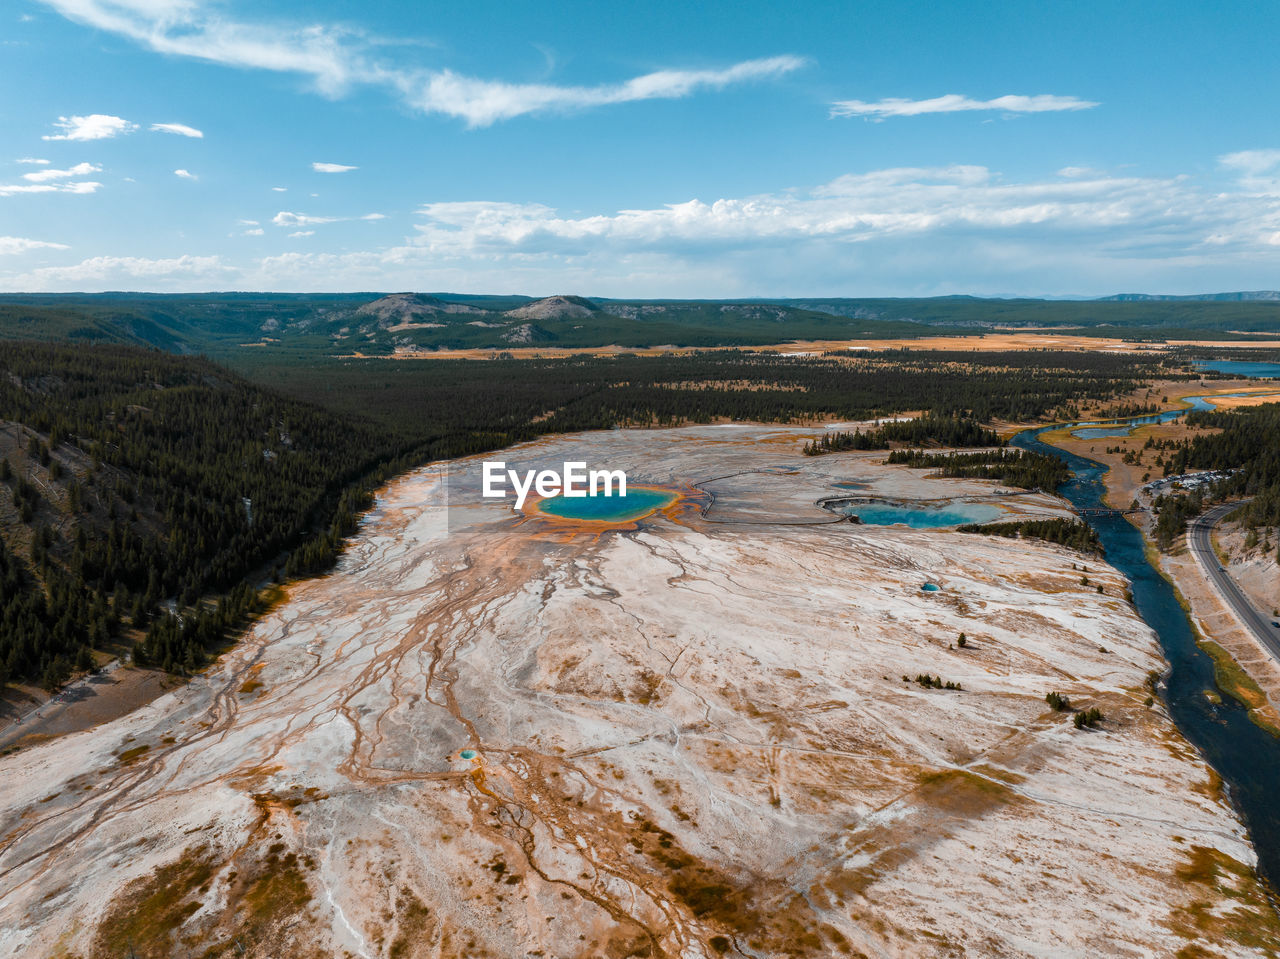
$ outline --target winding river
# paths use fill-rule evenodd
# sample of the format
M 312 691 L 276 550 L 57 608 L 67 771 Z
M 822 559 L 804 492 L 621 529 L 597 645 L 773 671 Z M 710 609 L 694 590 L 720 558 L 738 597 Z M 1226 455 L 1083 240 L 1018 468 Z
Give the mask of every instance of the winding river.
M 1217 689 L 1212 658 L 1196 645 L 1190 623 L 1170 583 L 1149 563 L 1142 533 L 1118 512 L 1085 513 L 1106 549 L 1106 559 L 1132 581 L 1133 600 L 1140 615 L 1156 633 L 1170 667 L 1163 699 L 1178 729 L 1195 745 L 1228 784 L 1231 798 L 1243 816 L 1257 852 L 1259 872 L 1275 886 L 1280 886 L 1280 740 L 1251 722 L 1244 706 Z M 1038 437 L 1055 426 L 1022 431 L 1010 442 L 1018 448 L 1059 457 L 1072 469 L 1072 478 L 1057 490 L 1079 510 L 1105 510 L 1104 465 L 1043 443 Z M 1134 418 L 1117 422 L 1132 425 L 1174 418 L 1186 410 Z M 1206 409 L 1209 405 L 1196 396 L 1192 408 Z M 1211 701 L 1205 691 L 1219 692 L 1220 703 Z

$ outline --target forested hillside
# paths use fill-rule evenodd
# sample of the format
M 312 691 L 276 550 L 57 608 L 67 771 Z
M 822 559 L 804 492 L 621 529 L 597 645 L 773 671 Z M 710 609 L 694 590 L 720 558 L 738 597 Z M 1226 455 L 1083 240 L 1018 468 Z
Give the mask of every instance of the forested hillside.
M 1193 424 L 1221 428 L 1221 434 L 1195 436 L 1186 450 L 1186 463 L 1199 468 L 1240 470 L 1216 486 L 1215 493 L 1221 496 L 1253 497 L 1235 518 L 1249 528 L 1280 527 L 1280 404 L 1267 404 L 1263 406 L 1232 411 L 1195 413 L 1190 420 Z
M 1209 502 L 1236 497 L 1252 498 L 1231 517 L 1250 530 L 1269 530 L 1280 526 L 1280 404 L 1266 404 L 1261 406 L 1234 410 L 1193 412 L 1186 417 L 1188 425 L 1216 429 L 1222 432 L 1200 434 L 1179 442 L 1165 441 L 1148 443 L 1157 453 L 1156 463 L 1163 467 L 1164 476 L 1181 475 L 1191 469 L 1234 471 L 1229 476 L 1206 489 L 1184 494 L 1171 493 L 1157 498 L 1155 503 L 1158 513 L 1155 529 L 1158 546 L 1169 550 L 1186 528 L 1187 521 L 1200 513 Z
M 190 608 L 201 596 L 233 592 L 249 573 L 312 537 L 318 528 L 351 521 L 338 508 L 345 489 L 402 451 L 378 428 L 260 388 L 206 361 L 123 347 L 9 343 L 0 352 L 0 575 L 5 580 L 0 628 L 0 672 L 15 679 L 41 677 L 51 686 L 88 662 L 87 647 L 104 645 L 123 623 L 144 628 L 168 605 Z M 151 652 L 163 665 L 198 664 L 200 649 L 190 642 Z M 203 624 L 204 638 L 247 612 L 250 598 L 240 589 L 221 621 Z M 359 504 L 348 493 L 347 511 Z

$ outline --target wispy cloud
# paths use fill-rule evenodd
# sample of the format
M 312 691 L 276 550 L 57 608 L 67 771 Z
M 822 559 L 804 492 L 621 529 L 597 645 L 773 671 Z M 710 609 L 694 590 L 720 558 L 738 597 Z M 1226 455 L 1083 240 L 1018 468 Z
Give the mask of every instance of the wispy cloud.
M 1255 149 L 1231 153 L 1218 157 L 1219 164 L 1231 174 L 1236 176 L 1241 188 L 1259 197 L 1280 198 L 1280 149 Z M 1280 221 L 1275 226 L 1280 232 Z
M 527 114 L 578 109 L 645 100 L 682 98 L 702 89 L 719 89 L 742 82 L 775 77 L 799 69 L 805 61 L 795 56 L 780 56 L 743 62 L 721 70 L 662 70 L 643 75 L 621 83 L 590 86 L 562 86 L 546 84 L 518 84 L 465 77 L 446 69 L 399 85 L 410 104 L 426 112 L 439 113 L 463 119 L 471 126 L 477 127 Z
M 23 179 L 34 183 L 40 183 L 62 179 L 66 179 L 85 176 L 101 171 L 102 167 L 87 162 L 83 162 L 66 169 L 47 168 L 23 174 Z
M 675 98 L 753 80 L 768 79 L 796 70 L 805 62 L 794 55 L 750 60 L 723 69 L 659 70 L 618 83 L 592 86 L 564 86 L 541 83 L 513 83 L 468 77 L 449 70 L 395 64 L 378 55 L 379 42 L 350 28 L 322 24 L 290 25 L 239 22 L 200 0 L 41 0 L 69 19 L 128 38 L 157 52 L 243 68 L 293 73 L 308 77 L 322 94 L 338 96 L 357 84 L 388 88 L 417 110 L 457 117 L 473 128 L 531 113 L 563 111 L 658 98 Z
M 276 186 L 274 186 L 270 189 L 274 192 L 277 192 L 281 193 L 286 192 L 288 188 Z
M 365 221 L 373 221 L 385 219 L 385 215 L 380 213 L 372 213 L 354 217 L 315 216 L 287 211 L 280 211 L 272 219 L 272 223 L 281 227 L 299 227 L 360 220 Z
M 17 278 L 20 287 L 34 290 L 104 288 L 127 288 L 134 283 L 142 283 L 147 289 L 164 288 L 191 289 L 226 281 L 238 272 L 223 263 L 218 256 L 184 256 L 155 259 L 139 257 L 102 256 L 86 259 L 77 264 L 36 269 Z
M 178 135 L 190 138 L 204 138 L 204 133 L 200 130 L 184 124 L 178 123 L 154 123 L 150 126 L 150 130 L 154 132 L 160 132 Z
M 1043 95 L 1006 95 L 987 100 L 979 100 L 955 94 L 949 94 L 933 98 L 917 100 L 901 98 L 888 98 L 877 101 L 845 100 L 832 103 L 829 114 L 834 117 L 846 117 L 861 116 L 875 119 L 973 111 L 996 111 L 1008 114 L 1018 114 L 1085 110 L 1100 106 L 1097 102 L 1083 100 L 1073 96 Z
M 357 170 L 357 166 L 326 162 L 321 162 L 317 161 L 312 163 L 312 167 L 315 172 L 326 173 L 342 173 Z
M 173 170 L 175 176 L 185 179 L 192 180 L 198 179 L 198 177 L 187 170 L 182 168 Z
M 0 184 L 0 197 L 4 197 L 23 194 L 52 193 L 64 193 L 85 195 L 94 193 L 103 185 L 95 181 L 83 181 L 77 180 L 60 183 L 42 183 Z
M 207 256 L 156 260 L 98 256 L 79 264 L 0 274 L 0 289 L 381 289 L 518 288 L 531 293 L 570 289 L 612 296 L 773 296 L 798 287 L 813 295 L 927 295 L 950 292 L 1026 293 L 1109 292 L 1132 287 L 1170 290 L 1263 288 L 1280 252 L 1280 190 L 1258 189 L 1280 174 L 1280 151 L 1245 151 L 1220 157 L 1220 176 L 1150 176 L 1075 168 L 1016 178 L 982 166 L 905 167 L 853 172 L 810 188 L 714 199 L 674 198 L 670 204 L 570 214 L 542 204 L 476 200 L 425 204 L 412 239 L 376 249 L 351 248 L 350 234 L 343 238 L 344 252 L 330 253 L 303 243 L 292 250 L 235 264 Z M 344 219 L 281 211 L 271 222 L 299 240 Z
M 1218 158 L 1219 162 L 1225 167 L 1236 170 L 1248 175 L 1254 175 L 1275 170 L 1280 164 L 1280 149 L 1253 149 L 1226 154 Z
M 27 165 L 47 165 L 51 162 L 47 159 L 30 157 L 24 157 L 16 160 L 17 163 Z
M 38 249 L 52 249 L 61 250 L 70 249 L 66 244 L 36 240 L 26 238 L 9 236 L 0 236 L 0 255 L 15 255 Z
M 42 139 L 48 141 L 84 141 L 106 139 L 133 132 L 138 125 L 117 116 L 102 114 L 92 114 L 85 116 L 60 117 L 53 125 L 63 131 L 58 134 L 43 135 Z
M 339 222 L 342 218 L 333 217 L 315 216 L 285 211 L 280 211 L 271 219 L 275 225 L 283 227 L 292 227 Z
M 1197 189 L 1186 177 L 1153 178 L 1081 171 L 1076 176 L 1017 182 L 984 167 L 959 165 L 935 168 L 896 168 L 844 175 L 805 193 L 791 192 L 704 201 L 692 199 L 660 207 L 586 216 L 564 216 L 544 205 L 478 201 L 430 203 L 421 208 L 417 242 L 439 256 L 550 255 L 558 256 L 613 255 L 640 250 L 728 251 L 753 248 L 795 251 L 812 242 L 838 249 L 908 237 L 936 237 L 935 243 L 947 244 L 947 237 L 1005 236 L 1036 246 L 1050 245 L 1058 237 L 1105 248 L 1118 259 L 1156 248 L 1186 252 L 1216 245 L 1256 250 L 1280 245 L 1280 195 L 1252 196 L 1245 192 Z
M 264 230 L 259 227 L 256 227 L 244 230 L 242 235 L 249 236 L 264 236 Z

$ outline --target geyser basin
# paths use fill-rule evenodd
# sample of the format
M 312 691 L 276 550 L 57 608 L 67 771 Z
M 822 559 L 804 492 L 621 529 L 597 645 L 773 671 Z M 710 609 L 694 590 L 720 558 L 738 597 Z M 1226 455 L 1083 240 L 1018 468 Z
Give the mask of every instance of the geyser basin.
M 535 506 L 538 511 L 547 515 L 565 519 L 609 523 L 622 523 L 635 521 L 669 505 L 676 500 L 677 494 L 671 491 L 637 486 L 629 486 L 625 495 L 568 497 L 560 495 L 540 500 Z
M 1003 513 L 998 506 L 982 503 L 948 503 L 936 505 L 925 504 L 867 501 L 863 502 L 844 502 L 834 505 L 835 509 L 848 515 L 856 515 L 862 523 L 872 525 L 905 525 L 912 528 L 934 528 L 955 526 L 963 524 L 989 522 L 1000 517 Z

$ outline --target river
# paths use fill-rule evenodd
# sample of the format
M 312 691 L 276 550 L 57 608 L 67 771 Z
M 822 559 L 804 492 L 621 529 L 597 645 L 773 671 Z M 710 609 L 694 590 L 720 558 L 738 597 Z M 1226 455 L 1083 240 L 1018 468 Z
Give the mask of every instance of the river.
M 1231 798 L 1244 819 L 1258 854 L 1258 871 L 1275 886 L 1280 886 L 1280 740 L 1253 724 L 1242 704 L 1218 690 L 1212 660 L 1195 642 L 1191 625 L 1170 583 L 1149 563 L 1142 533 L 1119 513 L 1088 513 L 1087 522 L 1095 529 L 1106 550 L 1106 559 L 1132 581 L 1133 600 L 1140 615 L 1156 633 L 1170 667 L 1163 698 L 1177 727 L 1227 782 Z M 1026 450 L 1058 456 L 1072 469 L 1073 477 L 1057 490 L 1079 510 L 1106 509 L 1103 465 L 1041 442 L 1039 435 L 1057 426 L 1022 431 L 1013 438 L 1012 445 Z M 1122 420 L 1133 425 L 1171 418 L 1185 411 Z M 1219 694 L 1217 704 L 1205 695 L 1208 690 Z M 1200 401 L 1194 408 L 1207 408 Z

